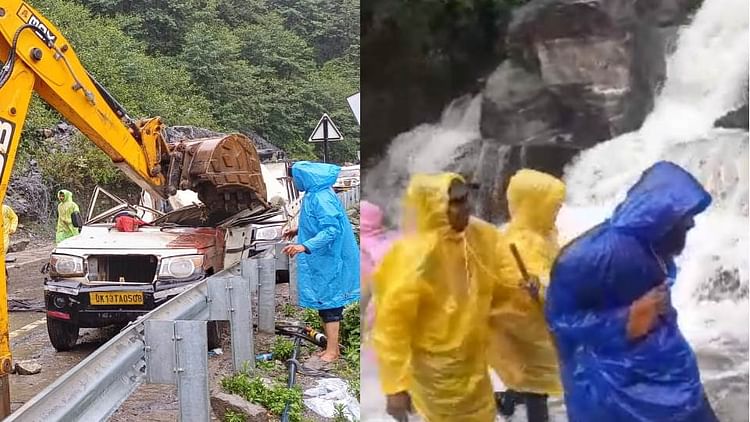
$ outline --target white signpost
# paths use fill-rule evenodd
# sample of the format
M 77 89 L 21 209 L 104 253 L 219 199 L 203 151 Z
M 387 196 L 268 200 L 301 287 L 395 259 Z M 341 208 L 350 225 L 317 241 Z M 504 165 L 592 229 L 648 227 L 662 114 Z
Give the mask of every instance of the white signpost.
M 360 120 L 360 93 L 357 93 L 347 98 L 347 100 L 352 111 L 357 121 L 358 125 L 361 125 Z
M 340 141 L 344 139 L 341 133 L 327 114 L 323 114 L 319 122 L 307 141 L 312 142 L 323 142 L 324 148 L 324 162 L 328 162 L 328 141 Z

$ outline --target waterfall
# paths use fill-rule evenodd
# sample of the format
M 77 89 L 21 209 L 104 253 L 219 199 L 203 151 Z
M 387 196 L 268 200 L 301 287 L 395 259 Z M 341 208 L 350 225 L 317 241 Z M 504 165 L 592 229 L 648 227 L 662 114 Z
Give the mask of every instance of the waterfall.
M 705 0 L 689 24 L 680 30 L 675 50 L 667 60 L 667 76 L 650 113 L 639 130 L 619 136 L 582 152 L 566 168 L 564 177 L 569 194 L 558 220 L 562 238 L 569 240 L 606 218 L 643 171 L 658 160 L 670 160 L 686 168 L 711 192 L 714 202 L 708 211 L 696 219 L 696 227 L 689 233 L 686 249 L 678 261 L 680 272 L 672 293 L 672 300 L 679 313 L 680 327 L 698 354 L 702 375 L 709 395 L 722 421 L 747 421 L 748 391 L 748 231 L 750 224 L 748 217 L 748 131 L 713 128 L 714 121 L 747 100 L 748 76 L 748 0 Z M 391 214 L 398 209 L 398 199 L 409 175 L 415 172 L 449 170 L 462 149 L 480 141 L 481 100 L 479 96 L 472 99 L 463 98 L 450 104 L 439 123 L 421 125 L 395 138 L 384 160 L 366 174 L 365 194 L 390 200 L 385 204 Z M 552 420 L 565 420 L 558 409 Z
M 566 169 L 565 180 L 569 187 L 569 208 L 562 213 L 563 227 L 573 228 L 576 215 L 593 223 L 589 217 L 583 217 L 595 207 L 601 209 L 597 213 L 603 219 L 622 198 L 646 167 L 661 159 L 673 161 L 690 171 L 712 194 L 714 202 L 709 211 L 697 219 L 695 229 L 689 234 L 687 247 L 679 262 L 681 270 L 672 299 L 681 310 L 680 324 L 693 343 L 738 341 L 747 346 L 748 282 L 748 135 L 747 131 L 712 128 L 714 121 L 746 100 L 748 69 L 748 17 L 746 0 L 706 0 L 689 25 L 680 32 L 675 53 L 667 59 L 667 79 L 655 102 L 655 107 L 639 130 L 600 144 L 580 154 Z M 723 315 L 741 315 L 742 321 L 716 317 L 720 308 Z M 569 231 L 570 237 L 587 228 L 589 222 Z

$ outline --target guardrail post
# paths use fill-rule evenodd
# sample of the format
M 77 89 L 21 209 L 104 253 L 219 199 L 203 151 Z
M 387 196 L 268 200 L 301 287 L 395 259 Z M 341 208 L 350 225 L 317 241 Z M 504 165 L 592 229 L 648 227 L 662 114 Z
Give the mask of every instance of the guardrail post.
M 258 294 L 258 313 L 259 319 L 258 326 L 259 330 L 268 333 L 275 333 L 275 291 L 276 279 L 275 275 L 276 265 L 276 261 L 274 256 L 266 257 L 260 259 L 258 265 L 258 279 L 259 283 Z
M 243 259 L 241 262 L 241 273 L 242 277 L 248 280 L 250 284 L 250 290 L 254 293 L 258 291 L 258 277 L 259 273 L 258 268 L 258 259 L 248 258 L 250 259 Z
M 206 321 L 172 321 L 146 320 L 145 324 L 147 375 L 147 379 L 149 383 L 177 385 L 180 410 L 180 421 L 210 421 L 210 411 L 208 382 L 207 325 Z
M 209 320 L 228 320 L 230 324 L 231 343 L 233 363 L 235 373 L 247 369 L 251 370 L 255 369 L 254 348 L 254 339 L 252 323 L 252 308 L 250 286 L 249 280 L 238 276 L 221 279 L 210 279 L 208 292 L 209 298 Z
M 228 296 L 232 299 L 229 311 L 231 338 L 231 342 L 233 357 L 233 362 L 235 373 L 241 371 L 246 368 L 252 370 L 255 368 L 253 328 L 252 321 L 252 310 L 250 284 L 248 280 L 238 277 L 228 281 L 232 285 L 233 289 L 227 291 Z
M 276 270 L 289 270 L 290 260 L 288 256 L 281 251 L 287 245 L 284 243 L 278 243 L 274 245 L 274 255 L 276 262 L 275 266 Z

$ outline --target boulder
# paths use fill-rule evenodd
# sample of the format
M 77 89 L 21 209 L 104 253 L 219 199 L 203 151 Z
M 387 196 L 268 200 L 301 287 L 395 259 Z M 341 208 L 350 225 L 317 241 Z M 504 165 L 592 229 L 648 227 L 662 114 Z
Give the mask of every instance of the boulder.
M 210 399 L 212 408 L 215 414 L 222 420 L 227 412 L 231 411 L 245 415 L 245 421 L 250 422 L 268 422 L 270 419 L 266 409 L 259 405 L 251 403 L 237 395 L 225 393 L 217 390 L 212 390 Z
M 652 107 L 657 88 L 665 77 L 666 33 L 639 15 L 633 2 L 625 0 L 535 0 L 517 10 L 509 27 L 507 40 L 510 58 L 498 67 L 488 80 L 484 91 L 485 101 L 482 112 L 482 136 L 510 145 L 555 145 L 583 149 L 639 127 Z
M 32 375 L 40 373 L 42 369 L 41 365 L 33 361 L 20 361 L 15 363 L 15 373 L 22 375 Z
M 24 235 L 18 236 L 14 234 L 11 237 L 9 251 L 14 253 L 24 251 L 30 243 L 30 239 Z

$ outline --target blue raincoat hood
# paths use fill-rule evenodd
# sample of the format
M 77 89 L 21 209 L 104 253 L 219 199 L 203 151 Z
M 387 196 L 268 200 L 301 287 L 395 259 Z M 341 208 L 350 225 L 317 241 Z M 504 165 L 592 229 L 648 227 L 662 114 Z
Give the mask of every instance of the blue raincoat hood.
M 628 192 L 626 199 L 616 208 L 610 221 L 613 227 L 630 233 L 644 240 L 652 242 L 661 238 L 676 224 L 685 217 L 694 216 L 704 211 L 711 203 L 711 197 L 692 175 L 674 163 L 663 161 L 656 164 L 644 172 L 639 180 Z
M 343 205 L 331 187 L 336 181 L 341 168 L 335 165 L 302 161 L 292 165 L 292 176 L 298 189 L 305 192 L 302 201 L 298 231 L 298 243 L 304 245 L 308 252 L 297 255 L 299 303 L 302 307 L 316 309 L 332 309 L 344 306 L 360 299 L 360 253 L 353 229 Z
M 292 176 L 298 190 L 306 192 L 315 192 L 331 188 L 335 183 L 341 170 L 340 167 L 332 164 L 318 163 L 306 161 L 296 162 L 292 167 Z
M 580 236 L 563 249 L 553 266 L 545 307 L 546 318 L 557 347 L 569 421 L 581 422 L 619 421 L 638 422 L 713 422 L 717 420 L 705 396 L 695 355 L 680 331 L 677 322 L 677 312 L 670 304 L 652 331 L 638 339 L 628 339 L 627 334 L 628 316 L 632 303 L 653 288 L 675 276 L 673 262 L 661 262 L 650 245 L 669 231 L 675 223 L 688 216 L 694 216 L 707 208 L 711 201 L 710 196 L 693 176 L 673 163 L 659 162 L 644 172 L 639 181 L 630 189 L 626 198 L 616 209 L 610 219 Z

